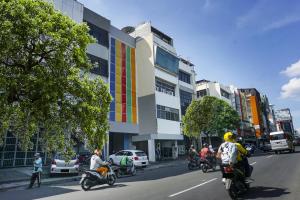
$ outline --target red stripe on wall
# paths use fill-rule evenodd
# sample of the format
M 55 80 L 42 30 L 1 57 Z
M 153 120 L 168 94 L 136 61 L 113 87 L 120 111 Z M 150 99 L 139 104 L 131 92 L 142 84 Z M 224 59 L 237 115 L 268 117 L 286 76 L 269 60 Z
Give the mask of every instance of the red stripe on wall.
M 126 118 L 126 49 L 125 44 L 122 43 L 122 122 L 126 122 L 127 121 Z

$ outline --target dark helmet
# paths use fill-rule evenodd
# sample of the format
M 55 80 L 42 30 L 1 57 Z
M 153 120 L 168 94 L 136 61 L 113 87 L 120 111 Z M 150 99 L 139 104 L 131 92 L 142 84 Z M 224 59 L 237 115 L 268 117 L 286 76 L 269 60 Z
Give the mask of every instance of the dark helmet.
M 204 147 L 208 147 L 210 146 L 206 143 L 204 143 L 203 145 Z

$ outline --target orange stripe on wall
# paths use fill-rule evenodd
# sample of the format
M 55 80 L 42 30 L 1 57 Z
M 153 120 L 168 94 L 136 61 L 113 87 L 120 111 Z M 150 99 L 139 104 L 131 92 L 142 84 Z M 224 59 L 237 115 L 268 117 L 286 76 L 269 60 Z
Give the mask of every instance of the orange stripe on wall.
M 250 102 L 252 114 L 253 124 L 255 125 L 259 125 L 260 127 L 260 118 L 257 104 L 256 100 L 256 96 L 250 96 Z M 261 137 L 261 127 L 258 129 L 256 129 L 256 137 Z

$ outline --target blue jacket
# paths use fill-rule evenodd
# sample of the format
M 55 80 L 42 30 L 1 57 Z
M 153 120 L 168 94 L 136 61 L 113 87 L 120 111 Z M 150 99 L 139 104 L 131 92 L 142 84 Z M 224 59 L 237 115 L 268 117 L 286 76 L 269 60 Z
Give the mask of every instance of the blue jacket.
M 43 159 L 39 158 L 35 160 L 34 161 L 34 166 L 33 173 L 40 172 L 42 172 L 42 160 Z

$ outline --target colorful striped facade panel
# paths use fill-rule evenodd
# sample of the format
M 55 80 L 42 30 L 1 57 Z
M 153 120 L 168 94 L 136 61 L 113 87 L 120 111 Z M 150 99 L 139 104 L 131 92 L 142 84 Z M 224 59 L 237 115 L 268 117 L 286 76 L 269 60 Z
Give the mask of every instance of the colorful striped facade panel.
M 110 63 L 110 91 L 113 98 L 110 108 L 110 121 L 113 121 L 127 123 L 137 123 L 137 114 L 136 77 L 135 54 L 135 49 L 111 37 Z

